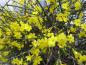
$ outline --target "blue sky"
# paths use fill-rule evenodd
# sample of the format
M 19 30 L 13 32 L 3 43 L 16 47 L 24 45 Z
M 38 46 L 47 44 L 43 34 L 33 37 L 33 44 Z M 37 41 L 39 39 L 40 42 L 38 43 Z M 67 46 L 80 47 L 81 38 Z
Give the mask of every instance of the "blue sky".
M 8 0 L 0 0 L 0 5 L 4 6 L 5 4 Z
M 10 1 L 9 2 L 9 4 L 11 4 L 13 0 L 0 0 L 0 5 L 3 6 L 7 3 L 6 2 Z M 14 10 L 13 7 L 9 6 L 8 7 L 12 12 Z
M 0 5 L 4 6 L 5 4 L 8 0 L 0 0 Z M 44 4 L 44 0 L 41 0 L 41 4 Z M 13 0 L 9 0 L 11 1 Z
M 9 1 L 9 0 L 4 0 L 0 0 L 0 5 L 3 6 L 5 5 L 7 1 Z M 41 0 L 41 1 L 42 6 L 46 5 L 44 4 L 44 0 Z M 10 10 L 14 10 L 12 6 L 11 8 L 9 5 L 9 8 Z M 11 0 L 10 1 L 9 4 L 11 4 L 13 0 Z

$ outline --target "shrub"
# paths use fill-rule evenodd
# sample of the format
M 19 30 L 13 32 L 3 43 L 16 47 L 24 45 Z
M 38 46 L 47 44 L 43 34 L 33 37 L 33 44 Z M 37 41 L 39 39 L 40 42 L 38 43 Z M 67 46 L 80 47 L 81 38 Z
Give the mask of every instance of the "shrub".
M 11 11 L 11 12 L 7 9 L 3 9 L 3 12 L 0 13 L 0 51 L 0 61 L 4 63 L 8 63 L 10 65 L 83 65 L 81 64 L 85 65 L 86 63 L 86 42 L 86 23 L 83 23 L 83 8 L 84 10 L 83 4 L 81 0 L 45 0 L 45 6 L 43 6 L 40 3 L 41 0 L 32 0 L 25 2 L 25 0 L 22 0 L 18 3 L 23 6 L 24 5 L 23 11 L 24 10 L 23 14 L 22 16 L 21 11 L 23 10 L 19 9 L 19 12 Z

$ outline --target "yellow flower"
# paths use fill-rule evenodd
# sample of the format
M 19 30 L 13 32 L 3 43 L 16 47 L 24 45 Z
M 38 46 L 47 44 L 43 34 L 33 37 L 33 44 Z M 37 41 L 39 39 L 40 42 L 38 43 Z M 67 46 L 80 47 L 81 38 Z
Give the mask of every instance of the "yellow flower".
M 4 56 L 7 56 L 9 53 L 9 51 L 6 51 L 2 52 L 3 57 Z
M 31 33 L 28 35 L 26 35 L 26 37 L 28 40 L 31 39 L 36 38 L 35 33 Z
M 17 42 L 18 41 L 13 41 L 11 44 L 12 47 L 16 47 L 18 50 L 22 50 L 20 49 L 24 47 L 24 45 Z
M 48 47 L 48 39 L 47 38 L 43 38 L 43 39 L 38 40 L 39 48 L 42 49 Z
M 55 3 L 57 1 L 55 0 L 47 0 L 48 3 Z
M 73 49 L 73 53 L 74 53 L 76 59 L 78 59 L 81 55 L 81 54 Z
M 0 38 L 2 35 L 2 30 L 0 28 Z
M 23 61 L 23 59 L 14 58 L 12 61 L 12 64 L 15 65 L 22 65 Z
M 75 2 L 77 0 L 72 0 L 72 2 Z
M 36 5 L 34 9 L 35 12 L 36 10 L 36 13 L 41 12 L 42 12 L 42 10 L 40 6 Z
M 61 65 L 67 65 L 65 64 L 61 63 Z
M 29 18 L 28 23 L 34 26 L 36 26 L 40 29 L 42 29 L 42 25 L 43 19 L 39 16 L 33 16 Z
M 40 51 L 39 49 L 35 48 L 33 49 L 31 49 L 31 53 L 36 56 L 38 56 Z M 34 51 L 35 51 L 35 52 L 34 53 Z
M 81 22 L 81 20 L 80 19 L 76 19 L 75 18 L 74 23 L 76 26 L 80 26 Z
M 28 63 L 27 62 L 23 62 L 23 64 L 21 65 L 28 65 Z
M 50 13 L 53 13 L 55 9 L 55 8 L 59 5 L 55 3 L 54 5 L 51 5 L 49 9 Z
M 86 55 L 82 55 L 82 54 L 78 52 L 73 49 L 73 51 L 74 55 L 78 62 L 79 63 L 81 63 L 86 62 Z
M 66 11 L 65 13 L 61 13 L 57 14 L 57 15 L 56 19 L 61 22 L 67 22 L 68 20 L 68 13 Z
M 33 61 L 33 65 L 37 65 L 40 64 L 40 63 L 42 60 L 41 56 L 36 56 L 38 57 L 35 57 Z
M 18 39 L 20 39 L 22 37 L 21 32 L 15 32 L 14 30 L 14 37 Z
M 20 4 L 24 4 L 24 1 L 26 0 L 20 0 Z
M 37 15 L 38 13 L 39 12 L 35 11 L 31 13 L 34 15 Z
M 79 10 L 81 8 L 81 4 L 80 1 L 78 1 L 74 4 L 75 6 L 75 10 Z
M 50 37 L 54 36 L 54 33 L 48 33 L 47 36 Z
M 67 36 L 67 39 L 69 42 L 70 43 L 74 42 L 74 36 L 71 34 Z
M 52 28 L 48 28 L 48 29 L 45 28 L 41 31 L 44 33 L 50 33 L 50 32 Z
M 18 23 L 16 22 L 11 22 L 10 25 L 11 30 L 14 31 L 19 31 L 20 29 L 20 27 Z
M 0 56 L 0 61 L 5 62 L 9 61 L 8 60 L 7 58 L 2 56 L 1 54 Z
M 39 45 L 38 41 L 34 40 L 32 43 L 33 47 L 37 47 Z
M 32 28 L 28 23 L 20 22 L 21 25 L 20 30 L 21 31 L 28 31 L 29 32 Z
M 66 46 L 67 38 L 65 34 L 64 33 L 60 33 L 57 37 L 58 46 L 61 48 L 64 48 L 62 47 Z
M 56 39 L 57 38 L 53 36 L 48 39 L 48 43 L 49 47 L 55 47 Z
M 85 31 L 81 31 L 79 34 L 79 38 L 84 37 L 86 37 L 86 35 Z
M 27 61 L 31 61 L 32 57 L 33 56 L 30 55 L 26 56 Z
M 70 28 L 70 32 L 76 33 L 74 32 L 76 32 L 76 28 L 72 27 Z
M 84 13 L 82 11 L 79 16 L 79 17 L 81 20 L 84 15 Z
M 5 46 L 0 44 L 0 50 L 4 49 Z
M 53 13 L 54 11 L 54 7 L 50 7 L 50 13 Z
M 62 8 L 66 10 L 69 10 L 69 2 L 64 3 L 62 4 Z
M 9 28 L 5 28 L 6 34 L 6 35 L 10 36 L 12 33 L 12 32 Z
M 82 24 L 81 23 L 81 27 L 85 32 L 86 30 L 86 23 Z
M 79 61 L 79 63 L 86 62 L 86 55 L 81 55 Z

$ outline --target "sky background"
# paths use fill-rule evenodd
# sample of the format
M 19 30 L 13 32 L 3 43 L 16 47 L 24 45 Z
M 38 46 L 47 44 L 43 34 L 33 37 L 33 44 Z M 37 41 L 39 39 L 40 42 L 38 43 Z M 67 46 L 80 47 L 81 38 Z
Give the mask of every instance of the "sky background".
M 0 0 L 0 5 L 2 6 L 6 5 L 4 4 L 9 0 Z
M 7 1 L 9 1 L 9 0 L 4 0 L 0 0 L 0 5 L 3 6 L 5 5 Z M 44 1 L 45 0 L 41 0 L 42 7 L 43 6 L 45 6 Z M 11 8 L 9 5 L 9 8 L 10 10 L 14 10 L 12 6 Z M 10 1 L 9 4 L 11 4 L 13 0 L 11 0 Z M 86 0 L 82 0 L 82 1 L 86 1 Z
M 8 0 L 0 0 L 0 5 L 3 6 L 5 5 Z M 42 5 L 44 2 L 44 0 L 41 0 Z M 12 0 L 9 1 L 11 2 Z
M 7 2 L 9 1 L 9 0 L 0 0 L 0 6 L 4 6 L 6 3 Z M 44 0 L 41 0 L 41 1 L 42 6 L 46 5 L 44 4 Z M 10 7 L 9 8 L 12 12 L 14 10 L 13 7 L 8 6 Z M 9 4 L 11 4 L 13 0 L 10 0 L 10 1 Z
M 8 0 L 0 0 L 0 6 L 4 6 L 6 3 L 7 2 L 10 0 Z M 9 7 L 11 6 L 7 7 L 12 11 L 14 10 L 13 7 Z M 12 0 L 11 0 L 10 1 L 9 4 L 13 3 L 12 2 Z

